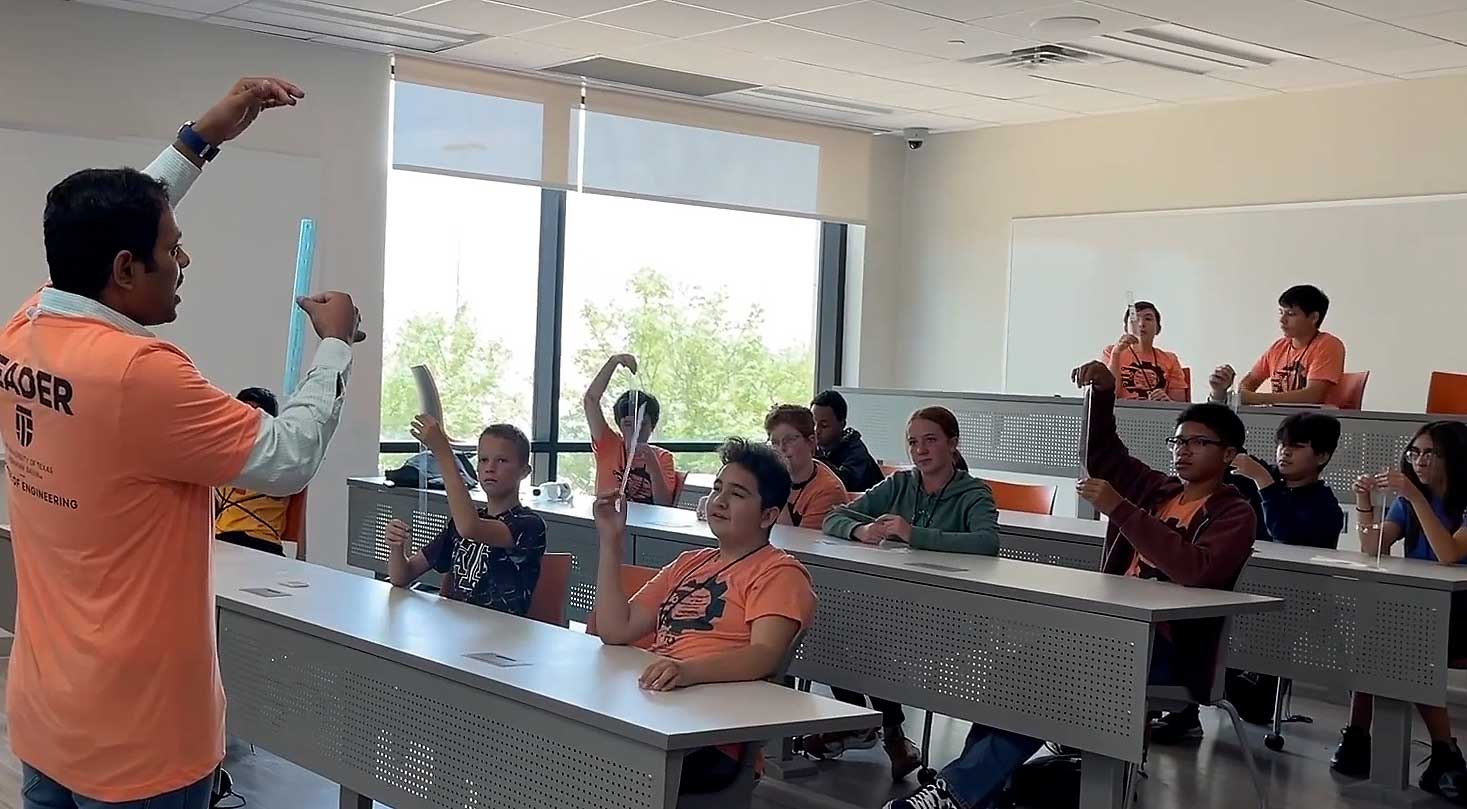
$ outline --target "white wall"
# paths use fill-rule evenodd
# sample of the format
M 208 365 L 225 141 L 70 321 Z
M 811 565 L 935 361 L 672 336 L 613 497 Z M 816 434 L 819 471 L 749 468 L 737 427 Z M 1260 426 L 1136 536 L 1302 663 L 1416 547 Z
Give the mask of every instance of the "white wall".
M 1000 390 L 1010 223 L 1016 217 L 1393 196 L 1467 191 L 1467 104 L 1467 76 L 1447 77 L 985 130 L 933 137 L 922 150 L 908 153 L 903 184 L 874 183 L 877 197 L 900 196 L 901 205 L 874 204 L 870 232 L 879 245 L 868 245 L 866 285 L 886 284 L 891 293 L 882 309 L 870 295 L 863 302 L 863 342 L 872 340 L 872 321 L 881 321 L 891 340 L 891 359 L 882 361 L 876 378 L 861 377 L 864 385 L 943 390 Z M 868 255 L 895 244 L 896 260 L 877 264 Z M 1271 307 L 1255 313 L 1228 313 L 1229 317 L 1271 318 Z M 1055 340 L 1066 340 L 1066 324 L 1055 323 Z M 1377 335 L 1381 339 L 1402 339 L 1395 330 Z M 1292 280 L 1281 276 L 1276 283 L 1280 290 Z
M 376 470 L 381 366 L 380 335 L 388 143 L 389 63 L 386 56 L 298 42 L 223 27 L 50 0 L 5 0 L 0 42 L 0 127 L 106 139 L 147 138 L 166 146 L 181 122 L 197 117 L 241 75 L 282 75 L 304 86 L 309 96 L 299 108 L 268 113 L 237 143 L 252 152 L 271 152 L 320 161 L 316 288 L 347 290 L 354 295 L 373 338 L 357 349 L 351 386 L 340 428 L 311 493 L 308 533 L 311 560 L 345 568 L 346 477 Z M 215 324 L 239 324 L 237 301 L 223 295 L 207 296 L 201 279 L 199 295 L 187 296 L 180 323 L 159 332 L 192 346 L 206 376 L 227 387 L 244 384 L 222 359 L 232 352 L 247 356 L 264 350 L 243 325 L 209 330 Z M 259 314 L 261 331 L 269 330 L 268 345 L 283 344 L 280 325 L 289 309 L 291 268 L 256 268 L 250 255 L 194 255 L 196 273 L 260 273 L 262 283 L 279 284 L 279 307 Z M 295 230 L 276 227 L 257 233 L 264 255 L 294 255 Z M 186 201 L 179 214 L 186 232 L 214 228 L 249 229 L 251 221 L 189 218 Z M 42 265 L 6 267 L 6 276 L 29 276 L 32 289 L 46 279 L 46 267 Z M 280 371 L 252 383 L 279 387 Z M 39 244 L 41 199 L 35 199 L 35 239 Z M 206 172 L 200 187 L 219 177 Z M 231 157 L 226 148 L 219 165 Z

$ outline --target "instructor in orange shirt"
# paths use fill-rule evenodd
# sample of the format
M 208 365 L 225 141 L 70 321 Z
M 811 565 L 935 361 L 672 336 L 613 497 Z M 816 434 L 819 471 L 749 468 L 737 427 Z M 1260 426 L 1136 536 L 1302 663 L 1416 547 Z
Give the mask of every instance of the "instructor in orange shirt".
M 221 146 L 241 134 L 263 110 L 296 104 L 304 92 L 281 79 L 245 78 L 201 117 L 180 127 L 177 141 L 145 169 L 85 169 L 61 181 L 47 195 L 43 222 L 50 282 L 0 330 L 0 399 L 18 592 L 16 639 L 8 673 L 7 708 L 11 747 L 23 764 L 22 802 L 25 809 L 128 807 L 206 809 L 213 773 L 224 757 L 224 695 L 218 670 L 212 573 L 212 487 L 230 485 L 282 496 L 301 490 L 315 473 L 336 426 L 351 363 L 351 344 L 364 338 L 350 296 L 332 291 L 299 300 L 322 341 L 312 366 L 277 418 L 269 416 L 208 383 L 182 351 L 147 328 L 176 320 L 184 269 L 191 263 L 173 209 Z

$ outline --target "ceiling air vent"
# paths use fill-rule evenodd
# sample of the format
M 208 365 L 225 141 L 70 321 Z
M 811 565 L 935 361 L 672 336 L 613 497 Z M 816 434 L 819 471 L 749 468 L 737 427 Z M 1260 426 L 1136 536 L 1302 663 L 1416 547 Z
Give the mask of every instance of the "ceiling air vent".
M 485 38 L 480 33 L 366 11 L 346 8 L 308 0 L 254 0 L 221 13 L 218 18 L 262 24 L 339 41 L 347 41 L 433 53 L 467 44 Z
M 847 99 L 776 86 L 764 86 L 738 93 L 728 98 L 754 98 L 779 105 L 802 108 L 815 108 L 853 115 L 875 117 L 893 114 L 896 110 L 886 107 L 863 103 Z
M 961 60 L 966 63 L 984 66 L 1026 70 L 1061 65 L 1090 64 L 1108 61 L 1107 57 L 1070 45 L 1048 44 L 1006 52 L 984 55 Z
M 549 72 L 615 83 L 628 86 L 697 97 L 706 97 L 748 89 L 758 85 L 601 57 L 575 62 L 544 68 Z

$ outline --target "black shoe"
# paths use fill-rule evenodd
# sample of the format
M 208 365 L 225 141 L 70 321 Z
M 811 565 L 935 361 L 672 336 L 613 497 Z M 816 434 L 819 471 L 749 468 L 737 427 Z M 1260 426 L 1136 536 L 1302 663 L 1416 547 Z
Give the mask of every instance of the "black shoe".
M 1152 743 L 1160 745 L 1174 745 L 1199 742 L 1203 737 L 1203 731 L 1200 724 L 1199 710 L 1196 705 L 1182 710 L 1168 713 L 1152 724 L 1150 736 Z
M 1463 790 L 1467 785 L 1467 765 L 1455 739 L 1442 742 L 1433 742 L 1430 756 L 1427 765 L 1418 782 L 1421 789 L 1460 801 L 1463 795 Z
M 1331 760 L 1331 769 L 1339 774 L 1353 778 L 1367 778 L 1370 773 L 1371 743 L 1369 732 L 1364 729 L 1351 726 L 1341 730 L 1341 741 L 1333 753 Z

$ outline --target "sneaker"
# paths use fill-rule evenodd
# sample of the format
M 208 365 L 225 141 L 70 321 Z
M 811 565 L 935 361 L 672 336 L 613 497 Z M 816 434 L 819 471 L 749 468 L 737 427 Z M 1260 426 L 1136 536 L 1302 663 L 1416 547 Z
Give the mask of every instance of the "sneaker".
M 880 737 L 877 730 L 873 729 L 865 732 L 816 734 L 803 737 L 802 744 L 804 751 L 809 755 L 819 760 L 823 760 L 839 758 L 845 751 L 854 749 L 863 750 L 875 747 Z
M 1367 778 L 1370 773 L 1371 743 L 1369 732 L 1363 728 L 1347 727 L 1341 730 L 1341 741 L 1333 753 L 1330 766 L 1332 770 L 1342 775 L 1353 778 Z
M 883 809 L 962 809 L 959 805 L 951 796 L 943 779 L 939 779 L 933 784 L 922 788 L 907 797 L 891 801 L 884 805 Z
M 1203 731 L 1200 722 L 1199 710 L 1196 705 L 1182 710 L 1169 712 L 1151 724 L 1150 738 L 1152 743 L 1160 745 L 1174 745 L 1199 742 L 1203 737 Z
M 883 730 L 883 747 L 891 762 L 891 773 L 893 782 L 899 782 L 922 766 L 921 750 L 906 737 L 900 727 Z
M 1455 739 L 1442 742 L 1433 742 L 1427 765 L 1418 782 L 1421 789 L 1455 800 L 1460 800 L 1463 788 L 1467 786 L 1467 765 Z

